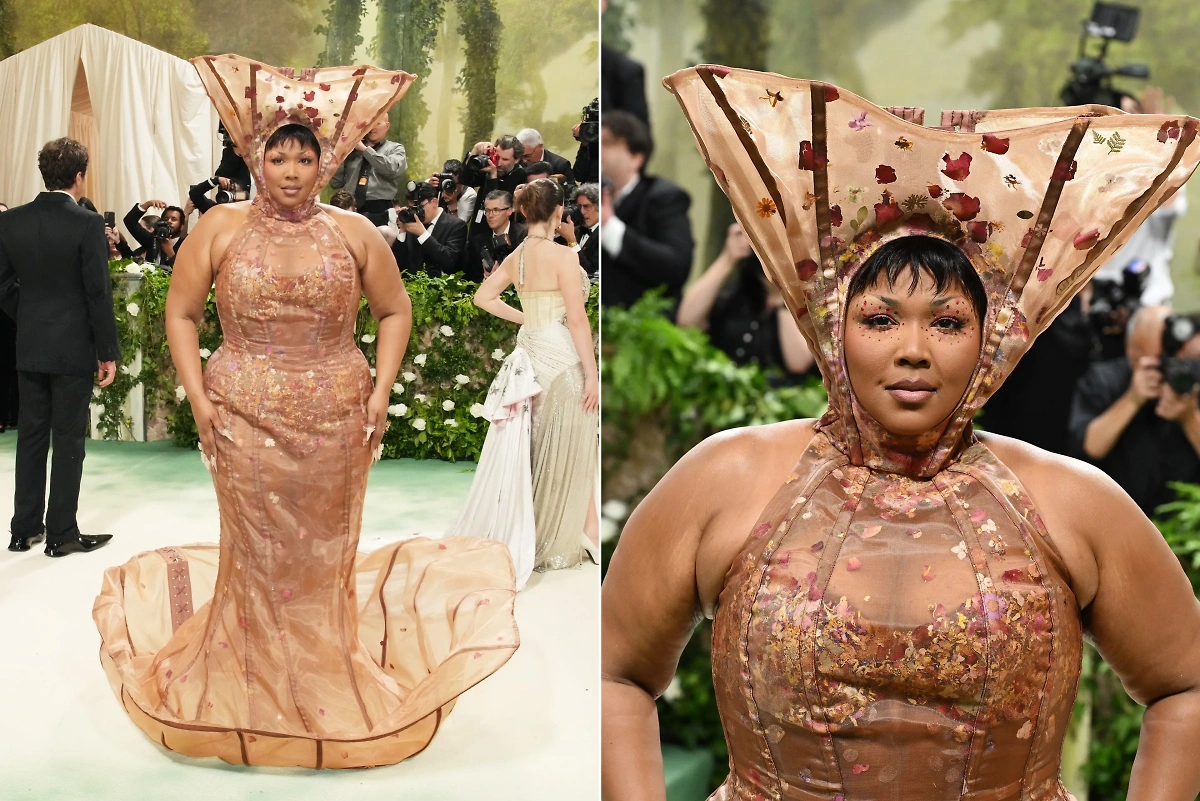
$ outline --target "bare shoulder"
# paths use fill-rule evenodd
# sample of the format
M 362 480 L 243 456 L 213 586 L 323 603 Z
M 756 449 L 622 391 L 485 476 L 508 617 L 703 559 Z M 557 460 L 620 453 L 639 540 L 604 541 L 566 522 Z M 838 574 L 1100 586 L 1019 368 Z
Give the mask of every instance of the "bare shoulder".
M 342 209 L 326 204 L 318 204 L 319 208 L 330 216 L 341 231 L 350 247 L 353 255 L 360 266 L 365 266 L 368 245 L 376 238 L 386 246 L 382 236 L 370 220 L 358 213 Z
M 691 450 L 672 470 L 672 482 L 679 487 L 685 487 L 690 502 L 678 507 L 691 516 L 700 533 L 696 556 L 696 582 L 700 603 L 706 614 L 711 614 L 729 569 L 758 518 L 782 485 L 815 434 L 813 419 L 802 419 L 725 431 L 708 438 Z
M 1020 481 L 1043 520 L 1048 534 L 1059 550 L 1070 574 L 1068 578 L 1081 606 L 1086 607 L 1096 594 L 1099 578 L 1098 561 L 1103 551 L 1112 546 L 1115 538 L 1134 536 L 1152 526 L 1131 498 L 1110 477 L 1094 466 L 1080 460 L 1052 453 L 1018 440 L 993 434 L 980 434 L 980 438 Z
M 240 201 L 231 203 L 216 205 L 200 216 L 198 223 L 192 230 L 188 236 L 205 235 L 214 236 L 226 231 L 233 231 L 240 227 L 245 221 L 249 212 L 250 201 Z

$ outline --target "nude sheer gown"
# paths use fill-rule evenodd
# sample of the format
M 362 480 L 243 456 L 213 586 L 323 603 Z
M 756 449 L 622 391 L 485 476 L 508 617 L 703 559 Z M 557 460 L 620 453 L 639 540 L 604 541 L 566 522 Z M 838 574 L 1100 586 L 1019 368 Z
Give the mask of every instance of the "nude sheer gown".
M 459 695 L 502 666 L 517 647 L 512 563 L 502 544 L 466 538 L 438 542 L 419 538 L 387 545 L 368 555 L 356 553 L 371 453 L 365 439 L 366 403 L 373 386 L 367 362 L 353 340 L 361 290 L 358 268 L 335 221 L 314 199 L 350 143 L 334 148 L 344 124 L 360 132 L 398 99 L 411 75 L 346 68 L 317 71 L 302 78 L 230 56 L 197 58 L 197 66 L 232 136 L 244 142 L 260 187 L 262 146 L 276 125 L 292 121 L 282 96 L 321 108 L 327 96 L 342 123 L 314 124 L 323 144 L 322 177 L 307 204 L 289 214 L 274 208 L 265 190 L 256 195 L 244 224 L 231 241 L 216 275 L 215 296 L 225 340 L 204 368 L 204 388 L 222 422 L 212 468 L 221 520 L 220 544 L 165 546 L 107 570 L 93 613 L 102 638 L 101 661 L 124 708 L 155 743 L 190 756 L 214 756 L 237 764 L 345 768 L 395 763 L 425 748 Z M 270 93 L 280 92 L 281 113 L 266 127 L 224 100 L 251 96 L 268 84 Z
M 831 405 L 788 479 L 762 513 L 725 579 L 713 620 L 712 674 L 729 752 L 730 776 L 712 798 L 718 801 L 833 801 L 965 799 L 1063 801 L 1071 796 L 1059 781 L 1061 749 L 1078 687 L 1083 627 L 1062 556 L 1018 479 L 971 431 L 970 421 L 1036 336 L 1144 219 L 1190 176 L 1200 158 L 1196 119 L 1124 114 L 1102 107 L 945 113 L 943 129 L 923 128 L 920 109 L 883 109 L 831 85 L 706 65 L 676 73 L 664 81 L 689 118 L 700 150 L 817 356 Z M 841 336 L 847 287 L 856 270 L 882 243 L 913 233 L 943 238 L 959 247 L 973 263 L 989 296 L 979 363 L 963 398 L 950 419 L 915 446 L 901 447 L 858 404 L 846 375 Z

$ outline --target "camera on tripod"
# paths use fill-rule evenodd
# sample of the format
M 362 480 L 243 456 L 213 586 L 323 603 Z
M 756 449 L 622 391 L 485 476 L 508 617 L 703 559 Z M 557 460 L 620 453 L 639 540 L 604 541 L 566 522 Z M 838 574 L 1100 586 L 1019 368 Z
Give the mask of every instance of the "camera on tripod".
M 592 102 L 587 105 L 582 110 L 579 132 L 575 137 L 577 141 L 591 143 L 597 142 L 599 138 L 600 116 L 599 99 L 595 98 Z
M 1070 65 L 1072 77 L 1061 91 L 1062 100 L 1067 106 L 1097 104 L 1120 108 L 1122 99 L 1133 96 L 1112 87 L 1113 76 L 1146 79 L 1150 77 L 1150 67 L 1144 64 L 1124 64 L 1114 69 L 1104 62 L 1111 41 L 1130 42 L 1135 37 L 1140 15 L 1140 8 L 1112 3 L 1096 2 L 1092 10 L 1091 18 L 1084 23 L 1077 59 Z M 1089 55 L 1087 49 L 1090 38 L 1098 38 L 1102 41 L 1098 55 Z

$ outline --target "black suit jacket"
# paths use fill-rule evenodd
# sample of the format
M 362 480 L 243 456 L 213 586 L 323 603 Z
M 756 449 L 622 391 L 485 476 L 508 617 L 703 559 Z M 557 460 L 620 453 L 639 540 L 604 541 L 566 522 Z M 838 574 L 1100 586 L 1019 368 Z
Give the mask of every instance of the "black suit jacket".
M 606 252 L 603 257 L 604 275 L 601 284 L 601 300 L 604 305 L 629 307 L 652 287 L 666 286 L 665 296 L 678 301 L 691 269 L 694 245 L 688 213 L 691 199 L 683 189 L 663 178 L 643 176 L 632 192 L 615 206 L 615 215 L 627 225 L 619 256 L 613 258 Z
M 490 254 L 494 267 L 498 265 L 526 239 L 527 231 L 525 225 L 510 219 L 508 235 L 509 245 L 499 250 L 494 245 L 494 236 L 486 221 L 472 231 L 463 268 L 464 277 L 475 282 L 484 281 L 483 264 L 486 253 Z
M 17 322 L 17 370 L 68 375 L 94 375 L 99 361 L 117 361 L 120 357 L 103 216 L 78 206 L 71 196 L 60 192 L 42 192 L 33 201 L 0 215 L 0 308 Z
M 599 228 L 593 233 L 587 226 L 576 226 L 576 241 L 580 243 L 579 259 L 581 265 L 591 279 L 595 280 L 598 275 L 600 260 L 599 250 L 600 246 L 600 239 Z
M 141 208 L 140 204 L 135 204 L 123 219 L 123 223 L 133 237 L 141 246 L 141 250 L 146 256 L 147 261 L 155 261 L 155 257 L 159 250 L 159 245 L 155 241 L 154 236 L 143 228 L 140 223 L 141 218 L 149 212 Z M 164 256 L 159 261 L 162 266 L 169 268 L 173 266 L 174 258 Z M 182 234 L 173 246 L 176 256 L 187 234 Z
M 547 162 L 552 168 L 552 174 L 562 174 L 567 182 L 568 186 L 573 186 L 577 184 L 571 163 L 565 158 L 546 149 L 543 149 L 543 161 Z
M 623 110 L 633 114 L 650 126 L 645 90 L 644 68 L 641 64 L 615 49 L 601 45 L 601 116 L 606 111 Z
M 425 272 L 434 276 L 450 274 L 460 271 L 467 242 L 467 224 L 443 209 L 430 231 L 431 235 L 424 243 L 418 243 L 418 237 L 412 234 L 406 234 L 404 242 L 397 241 L 392 247 L 400 270 L 410 272 Z

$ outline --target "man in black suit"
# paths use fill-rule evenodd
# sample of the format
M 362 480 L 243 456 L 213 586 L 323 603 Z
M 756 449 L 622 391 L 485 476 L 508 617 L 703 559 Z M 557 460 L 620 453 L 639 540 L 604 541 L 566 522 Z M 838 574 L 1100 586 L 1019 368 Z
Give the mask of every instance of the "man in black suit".
M 602 118 L 615 111 L 625 111 L 631 113 L 649 127 L 649 118 L 645 90 L 644 66 L 619 51 L 601 44 L 601 112 Z
M 416 212 L 416 218 L 408 223 L 398 218 L 399 235 L 392 247 L 400 269 L 412 273 L 423 271 L 434 276 L 460 272 L 467 241 L 467 224 L 440 207 L 438 190 L 427 182 L 414 183 L 408 194 L 409 208 Z
M 569 189 L 574 186 L 576 182 L 571 163 L 565 158 L 548 150 L 544 146 L 542 135 L 536 129 L 526 128 L 518 132 L 516 136 L 524 148 L 522 159 L 523 163 L 528 166 L 537 162 L 545 162 L 551 167 L 551 174 L 558 174 L 563 176 L 565 180 L 565 187 Z
M 570 220 L 565 220 L 560 228 L 560 233 L 570 247 L 578 253 L 581 265 L 593 281 L 599 275 L 600 221 L 600 186 L 594 183 L 584 183 L 575 188 L 571 194 L 571 202 L 578 206 L 584 225 L 576 225 Z
M 495 190 L 484 199 L 483 207 L 486 226 L 476 227 L 471 233 L 467 259 L 464 265 L 464 275 L 469 281 L 481 282 L 526 238 L 527 232 L 525 225 L 513 220 L 513 199 L 510 194 L 501 190 Z
M 517 187 L 527 182 L 523 162 L 524 146 L 515 136 L 507 135 L 498 138 L 495 143 L 478 142 L 463 160 L 464 165 L 462 183 L 477 188 L 477 198 L 485 198 L 492 192 L 498 190 L 506 191 L 511 195 L 515 193 Z M 474 217 L 468 225 L 473 236 L 475 230 L 484 228 L 483 204 L 477 201 Z M 480 167 L 473 157 L 486 156 L 486 166 Z
M 179 248 L 186 237 L 183 227 L 186 216 L 182 208 L 170 205 L 161 200 L 150 200 L 133 206 L 123 219 L 123 223 L 132 236 L 141 246 L 147 262 L 157 264 L 170 271 Z M 163 210 L 159 219 L 170 222 L 170 229 L 165 237 L 160 237 L 149 231 L 140 224 L 141 219 L 152 206 Z
M 694 244 L 688 214 L 690 199 L 686 192 L 666 179 L 644 174 L 645 166 L 652 152 L 649 130 L 641 121 L 627 111 L 606 112 L 601 121 L 602 173 L 611 184 L 612 199 L 601 199 L 601 245 L 604 252 L 604 277 L 601 283 L 601 301 L 603 305 L 629 307 L 651 288 L 666 287 L 665 296 L 678 302 L 691 268 Z
M 46 536 L 45 554 L 56 557 L 97 548 L 108 542 L 112 535 L 82 536 L 76 518 L 94 373 L 99 372 L 101 387 L 111 384 L 120 354 L 107 259 L 108 250 L 103 216 L 79 207 L 88 157 L 85 146 L 65 137 L 48 143 L 38 155 L 39 168 L 48 191 L 39 194 L 32 202 L 0 215 L 0 308 L 17 322 L 17 363 L 20 404 L 11 551 L 25 551 Z M 45 496 L 47 449 L 53 439 L 53 456 L 48 507 Z

